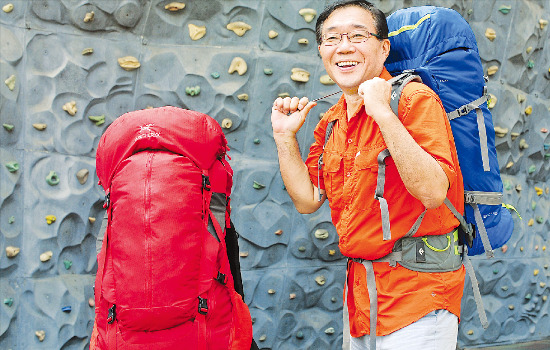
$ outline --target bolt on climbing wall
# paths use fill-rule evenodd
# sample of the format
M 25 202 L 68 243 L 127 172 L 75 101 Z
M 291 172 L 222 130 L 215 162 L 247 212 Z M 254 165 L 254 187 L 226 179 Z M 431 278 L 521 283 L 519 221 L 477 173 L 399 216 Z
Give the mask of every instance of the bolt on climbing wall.
M 121 114 L 138 109 L 171 105 L 203 112 L 218 120 L 227 137 L 235 173 L 231 216 L 240 235 L 240 258 L 246 298 L 254 321 L 254 336 L 261 349 L 339 349 L 342 341 L 342 293 L 346 261 L 337 248 L 338 239 L 327 204 L 310 216 L 298 214 L 287 194 L 280 175 L 270 122 L 271 103 L 279 96 L 308 96 L 311 100 L 339 90 L 326 74 L 316 48 L 314 26 L 318 15 L 330 0 L 233 0 L 190 0 L 179 2 L 161 0 L 79 1 L 50 0 L 16 1 L 0 0 L 0 226 L 0 349 L 87 349 L 94 318 L 92 287 L 96 270 L 96 243 L 103 214 L 103 191 L 97 184 L 94 156 L 100 136 L 109 124 Z M 495 259 L 473 258 L 490 326 L 482 330 L 468 280 L 465 285 L 458 345 L 468 347 L 536 340 L 550 336 L 549 296 L 550 130 L 550 3 L 546 0 L 373 0 L 388 15 L 400 8 L 428 4 L 456 9 L 470 24 L 476 36 L 491 95 L 490 106 L 495 127 L 498 158 L 504 183 L 504 202 L 516 208 L 514 233 L 507 245 L 497 251 Z M 313 139 L 312 132 L 320 117 L 338 99 L 337 95 L 318 102 L 297 137 L 304 158 Z

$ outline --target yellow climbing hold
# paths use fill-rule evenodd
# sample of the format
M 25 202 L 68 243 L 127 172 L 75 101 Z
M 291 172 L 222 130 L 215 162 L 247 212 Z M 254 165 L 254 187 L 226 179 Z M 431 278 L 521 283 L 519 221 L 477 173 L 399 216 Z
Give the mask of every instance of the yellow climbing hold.
M 136 58 L 132 56 L 127 56 L 119 58 L 118 57 L 118 62 L 121 67 L 125 70 L 129 71 L 134 70 L 140 67 L 140 63 L 137 58 Z
M 510 129 L 501 127 L 495 125 L 494 130 L 497 137 L 501 137 L 502 138 L 506 136 Z
M 309 79 L 310 73 L 304 69 L 300 68 L 292 68 L 291 73 L 292 71 L 291 78 L 293 81 L 302 82 L 307 82 Z
M 14 5 L 10 3 L 2 7 L 2 9 L 5 13 L 9 13 L 13 11 L 14 7 Z
M 277 37 L 279 35 L 278 32 L 274 31 L 275 30 L 270 30 L 268 33 L 268 37 L 271 39 L 273 39 Z
M 320 78 L 320 82 L 324 85 L 334 85 L 335 83 L 330 77 L 329 75 L 322 75 Z
M 495 65 L 488 67 L 487 73 L 489 76 L 493 75 L 498 71 L 499 67 Z
M 46 262 L 50 260 L 53 255 L 53 252 L 51 251 L 47 251 L 43 253 L 39 256 L 41 262 Z
M 62 109 L 68 113 L 69 115 L 73 116 L 75 115 L 77 111 L 76 103 L 75 101 L 71 101 L 66 103 L 62 106 Z
M 527 116 L 529 116 L 532 112 L 532 108 L 533 110 L 532 106 L 529 105 L 525 110 L 526 111 L 524 111 Z
M 242 75 L 246 73 L 247 69 L 247 64 L 245 60 L 243 58 L 239 57 L 235 57 L 232 61 L 228 70 L 228 73 L 231 74 L 235 72 L 235 71 L 240 75 Z
M 535 276 L 537 276 L 539 273 L 540 272 L 539 269 L 534 269 L 533 274 Z
M 535 190 L 537 195 L 540 196 L 543 194 L 543 189 L 539 187 L 535 186 Z
M 528 226 L 533 226 L 534 224 L 534 220 L 532 217 L 528 222 Z
M 165 9 L 174 12 L 179 11 L 185 8 L 185 3 L 177 2 L 173 2 L 166 5 L 165 4 Z
M 491 41 L 493 41 L 496 37 L 496 32 L 495 30 L 491 28 L 487 28 L 485 34 L 486 37 Z
M 7 78 L 4 82 L 11 92 L 12 91 L 13 91 L 15 87 L 16 77 L 15 75 L 11 75 L 11 76 Z
M 490 93 L 489 92 L 488 108 L 492 109 L 496 104 L 497 102 L 497 97 L 494 95 Z
M 241 36 L 243 36 L 246 32 L 247 31 L 251 29 L 252 27 L 246 23 L 241 21 L 236 21 L 238 22 L 233 22 L 228 24 L 226 27 L 229 30 L 233 31 L 236 35 Z
M 48 225 L 49 225 L 55 222 L 56 220 L 56 216 L 52 215 L 47 215 L 45 218 Z
M 540 19 L 539 22 L 540 29 L 544 29 L 548 24 L 548 20 L 542 19 Z
M 83 20 L 86 23 L 92 22 L 94 19 L 95 15 L 94 11 L 93 11 L 86 13 L 86 14 Z
M 299 14 L 303 17 L 306 22 L 309 23 L 313 20 L 317 13 L 316 10 L 309 8 L 303 8 L 299 10 Z
M 190 38 L 195 41 L 200 39 L 205 36 L 206 32 L 206 26 L 198 26 L 190 23 L 189 25 L 188 23 L 189 34 Z
M 514 163 L 515 162 L 511 161 L 507 163 L 506 166 L 507 169 L 511 168 L 514 164 Z

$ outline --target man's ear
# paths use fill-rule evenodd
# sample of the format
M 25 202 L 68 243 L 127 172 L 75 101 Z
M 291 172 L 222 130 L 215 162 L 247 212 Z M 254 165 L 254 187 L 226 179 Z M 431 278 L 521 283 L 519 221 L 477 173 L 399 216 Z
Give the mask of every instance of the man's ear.
M 385 58 L 387 58 L 390 52 L 391 47 L 391 43 L 390 43 L 389 39 L 383 39 L 382 43 L 382 47 Z

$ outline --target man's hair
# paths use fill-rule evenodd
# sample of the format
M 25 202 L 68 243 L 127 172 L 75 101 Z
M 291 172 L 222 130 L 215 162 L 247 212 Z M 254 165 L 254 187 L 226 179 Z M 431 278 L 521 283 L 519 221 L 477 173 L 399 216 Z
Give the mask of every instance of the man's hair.
M 364 0 L 339 0 L 327 6 L 319 16 L 316 22 L 316 42 L 320 45 L 322 41 L 322 27 L 325 21 L 335 10 L 352 6 L 356 6 L 364 9 L 370 13 L 373 17 L 376 30 L 375 34 L 379 35 L 382 40 L 388 37 L 388 28 L 385 14 L 368 1 Z

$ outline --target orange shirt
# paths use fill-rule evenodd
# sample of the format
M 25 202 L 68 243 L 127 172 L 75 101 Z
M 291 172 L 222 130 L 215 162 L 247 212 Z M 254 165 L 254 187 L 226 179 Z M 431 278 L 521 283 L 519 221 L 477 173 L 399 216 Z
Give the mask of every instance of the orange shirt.
M 378 167 L 377 158 L 379 153 L 387 148 L 376 122 L 366 114 L 363 107 L 348 121 L 344 96 L 324 116 L 314 131 L 315 141 L 306 160 L 312 182 L 319 188 L 325 189 L 330 204 L 332 220 L 339 235 L 339 248 L 344 256 L 374 260 L 390 253 L 396 240 L 404 236 L 425 208 L 420 201 L 413 197 L 406 189 L 390 156 L 386 160 L 386 168 L 384 196 L 388 202 L 392 240 L 382 241 L 382 224 L 379 202 L 374 198 Z M 433 310 L 445 309 L 459 316 L 464 280 L 464 268 L 444 273 L 422 273 L 409 270 L 399 265 L 391 268 L 388 263 L 373 263 L 378 293 L 378 312 L 377 335 L 386 335 L 416 321 Z M 434 92 L 423 84 L 411 82 L 404 88 L 399 105 L 399 118 L 416 142 L 438 161 L 449 179 L 450 187 L 447 196 L 459 212 L 463 212 L 464 203 L 462 178 L 450 125 L 440 100 Z M 369 300 L 366 284 L 365 270 L 361 264 L 351 263 L 348 279 L 348 303 L 351 335 L 357 337 L 369 333 Z M 443 203 L 439 208 L 428 210 L 415 236 L 446 234 L 460 224 Z M 325 147 L 321 184 L 317 183 L 318 170 L 317 161 L 324 145 L 326 125 L 333 120 L 337 120 L 332 133 Z M 389 80 L 391 75 L 384 69 L 380 77 Z

